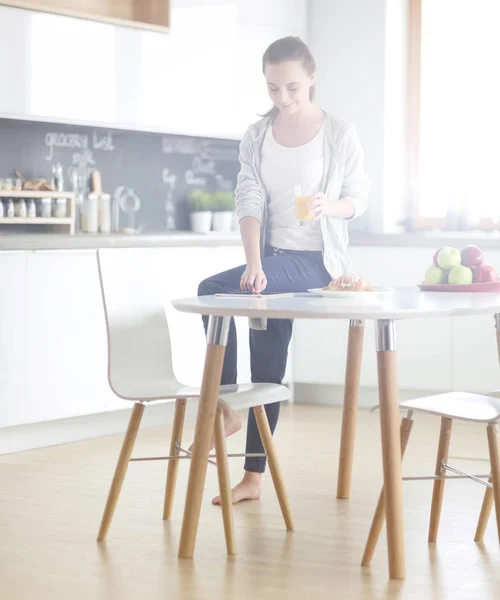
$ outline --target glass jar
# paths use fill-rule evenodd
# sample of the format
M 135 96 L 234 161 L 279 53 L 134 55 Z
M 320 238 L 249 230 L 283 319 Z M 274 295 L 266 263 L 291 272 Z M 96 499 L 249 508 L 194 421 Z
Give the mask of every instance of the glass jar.
M 5 178 L 3 181 L 2 188 L 3 190 L 10 191 L 13 189 L 13 182 L 11 178 Z
M 52 215 L 52 198 L 43 198 L 41 199 L 40 208 L 40 216 L 43 218 L 50 218 Z
M 55 201 L 53 208 L 53 216 L 57 218 L 63 218 L 67 217 L 67 198 L 56 198 Z
M 15 214 L 14 208 L 14 204 L 12 198 L 8 198 L 6 202 L 6 206 L 4 211 L 7 218 L 14 218 Z
M 22 189 L 22 181 L 19 177 L 14 180 L 13 189 L 17 191 L 21 191 Z
M 26 203 L 24 199 L 16 199 L 14 205 L 14 213 L 16 218 L 26 218 L 27 216 L 27 210 Z
M 27 203 L 27 214 L 28 218 L 36 218 L 37 214 L 36 205 L 36 203 L 34 199 L 30 199 Z

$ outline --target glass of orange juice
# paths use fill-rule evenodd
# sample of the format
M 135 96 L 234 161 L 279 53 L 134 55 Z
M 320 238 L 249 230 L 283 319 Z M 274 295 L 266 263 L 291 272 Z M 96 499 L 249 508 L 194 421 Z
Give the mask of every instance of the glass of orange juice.
M 299 185 L 295 185 L 295 195 L 294 197 L 296 214 L 297 224 L 300 225 L 309 225 L 313 223 L 314 219 L 314 215 L 312 211 L 312 204 L 313 195 L 307 195 Z

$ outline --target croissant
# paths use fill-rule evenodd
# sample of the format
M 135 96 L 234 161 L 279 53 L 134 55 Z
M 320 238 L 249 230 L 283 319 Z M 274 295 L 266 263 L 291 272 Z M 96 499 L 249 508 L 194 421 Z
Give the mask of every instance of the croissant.
M 363 280 L 359 277 L 353 274 L 344 274 L 338 278 L 331 281 L 329 285 L 322 289 L 325 291 L 372 291 L 370 287 L 369 283 Z

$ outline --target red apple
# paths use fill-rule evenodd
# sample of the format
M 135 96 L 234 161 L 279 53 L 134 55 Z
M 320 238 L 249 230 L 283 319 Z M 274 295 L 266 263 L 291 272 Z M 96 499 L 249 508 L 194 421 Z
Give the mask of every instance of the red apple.
M 441 249 L 441 248 L 434 253 L 433 258 L 433 262 L 434 266 L 439 267 L 438 258 L 439 253 Z
M 499 281 L 499 278 L 495 268 L 489 265 L 482 265 L 477 267 L 474 271 L 474 283 L 481 283 L 494 282 Z
M 472 245 L 464 247 L 461 251 L 461 264 L 472 268 L 483 264 L 484 256 L 482 251 L 479 247 Z

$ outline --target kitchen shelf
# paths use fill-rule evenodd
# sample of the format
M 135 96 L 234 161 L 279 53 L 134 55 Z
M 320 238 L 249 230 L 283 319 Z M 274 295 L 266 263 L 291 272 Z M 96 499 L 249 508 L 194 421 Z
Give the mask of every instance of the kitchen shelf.
M 16 198 L 29 199 L 52 198 L 64 198 L 73 199 L 75 193 L 71 192 L 41 191 L 22 190 L 0 190 L 0 198 Z
M 74 192 L 37 191 L 21 190 L 0 190 L 0 198 L 10 198 L 14 200 L 19 199 L 65 198 L 69 200 L 68 205 L 69 216 L 64 218 L 56 217 L 0 217 L 0 225 L 48 225 L 65 226 L 70 234 L 75 234 L 75 217 L 76 213 L 75 196 Z
M 0 0 L 0 4 L 18 8 L 101 22 L 119 26 L 151 30 L 164 33 L 168 33 L 170 26 L 170 16 L 171 0 L 43 0 L 39 2 L 34 0 Z
M 69 217 L 63 218 L 52 217 L 48 218 L 40 217 L 29 218 L 17 217 L 10 218 L 6 217 L 0 217 L 0 224 L 13 224 L 36 225 L 34 224 L 43 225 L 72 225 L 73 219 Z

